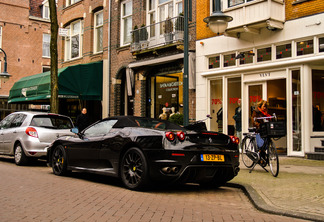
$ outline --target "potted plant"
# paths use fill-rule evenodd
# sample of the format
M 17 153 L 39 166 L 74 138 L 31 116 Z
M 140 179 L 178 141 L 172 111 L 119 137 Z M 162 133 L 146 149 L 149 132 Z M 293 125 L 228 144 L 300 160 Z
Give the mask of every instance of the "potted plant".
M 173 23 L 170 17 L 169 17 L 165 20 L 164 25 L 164 35 L 166 44 L 170 44 L 172 42 L 173 38 Z
M 178 40 L 183 40 L 184 38 L 184 17 L 183 13 L 180 13 L 176 20 L 175 25 L 175 39 Z
M 148 35 L 147 28 L 143 23 L 141 27 L 139 30 L 139 37 L 140 45 L 141 49 L 146 49 L 148 47 L 148 43 L 149 43 L 147 39 L 148 39 Z
M 132 38 L 131 51 L 138 51 L 140 49 L 139 36 L 139 31 L 137 25 L 136 26 L 135 24 L 134 29 L 132 32 Z

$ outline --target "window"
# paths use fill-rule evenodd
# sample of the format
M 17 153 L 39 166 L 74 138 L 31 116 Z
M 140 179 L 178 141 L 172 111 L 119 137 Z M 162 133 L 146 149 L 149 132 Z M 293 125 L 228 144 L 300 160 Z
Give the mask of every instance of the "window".
M 65 4 L 66 7 L 73 4 L 78 2 L 82 0 L 66 0 L 66 6 Z
M 223 104 L 223 93 L 222 95 L 223 87 L 223 83 L 222 79 L 217 79 L 219 80 L 214 80 L 210 81 L 210 99 L 211 97 L 210 106 L 210 112 L 209 112 L 213 118 L 211 122 L 210 123 L 210 127 L 212 131 L 223 132 Z
M 319 38 L 319 52 L 324 52 L 324 38 Z
M 235 53 L 232 54 L 224 55 L 224 67 L 235 66 L 236 62 L 235 56 L 236 57 Z
M 313 40 L 306 40 L 308 41 L 303 41 L 297 42 L 297 56 L 305 55 L 309 54 L 313 54 Z
M 132 1 L 126 1 L 121 4 L 121 46 L 131 43 L 132 20 Z
M 68 30 L 68 35 L 69 36 L 65 37 L 65 60 L 68 60 L 77 58 L 81 57 L 82 53 L 82 47 L 83 27 L 83 22 L 80 20 L 78 20 L 78 21 L 71 24 L 70 26 L 66 27 L 69 31 Z
M 109 132 L 112 128 L 117 122 L 117 120 L 106 120 L 108 121 L 103 121 L 96 124 L 92 126 L 84 131 L 84 136 L 89 137 L 96 137 L 103 136 L 109 133 Z
M 214 57 L 210 57 L 209 60 L 209 69 L 218 68 L 220 67 L 220 56 L 216 56 Z
M 324 109 L 324 87 L 323 89 L 324 81 L 324 71 L 322 70 L 312 70 L 312 92 L 313 96 L 312 100 L 313 120 L 313 131 L 322 132 L 324 131 L 323 119 Z
M 42 69 L 43 71 L 41 72 L 45 72 L 50 71 L 50 67 L 47 66 L 43 66 Z
M 50 17 L 50 13 L 48 0 L 46 0 L 42 2 L 42 17 L 46 19 L 49 19 Z
M 237 5 L 246 3 L 247 2 L 254 1 L 252 0 L 228 0 L 228 7 L 232 7 Z
M 44 32 L 43 37 L 43 51 L 42 49 L 43 53 L 42 56 L 45 57 L 50 57 L 50 36 L 51 38 L 50 34 L 45 34 Z
M 2 26 L 0 26 L 0 48 L 2 48 Z M 0 60 L 0 73 L 2 70 L 2 63 Z M 0 87 L 1 89 L 1 84 Z M 1 83 L 1 82 L 0 81 L 0 83 Z
M 103 50 L 103 11 L 101 11 L 96 13 L 95 12 L 94 19 L 94 53 L 102 52 Z
M 242 53 L 244 56 L 243 58 L 240 58 L 240 65 L 249 64 L 249 63 L 253 63 L 253 58 L 254 54 L 252 50 L 248 51 L 246 51 Z
M 286 45 L 282 45 L 276 46 L 276 59 L 278 59 L 287 58 L 292 56 L 291 53 L 291 44 L 284 44 Z
M 20 127 L 25 119 L 26 117 L 26 115 L 24 114 L 17 114 L 16 116 L 11 123 L 10 127 Z
M 271 47 L 267 47 L 267 48 L 258 49 L 257 52 L 257 62 L 270 61 L 271 59 Z

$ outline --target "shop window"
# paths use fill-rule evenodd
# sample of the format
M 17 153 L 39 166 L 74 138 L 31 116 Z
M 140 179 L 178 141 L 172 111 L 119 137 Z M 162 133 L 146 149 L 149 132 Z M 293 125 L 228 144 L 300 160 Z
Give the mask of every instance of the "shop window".
M 270 61 L 271 59 L 272 54 L 271 53 L 271 47 L 267 47 L 267 48 L 258 49 L 257 52 L 257 62 L 259 62 Z
M 152 107 L 151 113 L 154 113 L 154 118 L 169 119 L 170 115 L 174 113 L 178 113 L 183 114 L 183 77 L 182 73 L 173 73 L 175 74 L 170 74 L 152 77 L 151 78 L 151 95 L 156 95 L 152 97 L 151 104 L 152 104 L 151 109 Z
M 224 55 L 224 67 L 235 66 L 236 62 L 235 56 L 236 57 L 235 53 L 232 54 Z
M 291 44 L 286 44 L 282 45 L 276 46 L 276 59 L 288 58 L 291 57 Z
M 324 52 L 324 38 L 319 38 L 319 52 Z
M 297 42 L 297 56 L 305 55 L 309 54 L 313 54 L 313 40 L 306 40 L 308 41 L 303 41 Z
M 220 67 L 220 56 L 216 56 L 214 57 L 210 57 L 209 60 L 209 69 L 218 68 Z
M 228 125 L 228 130 L 227 134 L 230 135 L 235 135 L 241 139 L 242 125 L 241 110 L 242 112 L 241 105 L 241 79 L 242 78 L 238 77 L 236 78 L 232 78 L 228 79 L 228 109 L 227 114 L 228 112 L 228 121 L 227 119 Z
M 313 131 L 324 131 L 323 121 L 324 107 L 324 87 L 323 89 L 324 81 L 324 71 L 322 70 L 313 70 L 312 73 L 312 97 L 313 121 Z
M 223 132 L 223 101 L 222 90 L 223 88 L 222 79 L 218 79 L 220 80 L 212 80 L 210 83 L 210 100 L 211 98 L 210 105 L 210 115 L 213 117 L 211 121 L 211 129 L 212 131 Z
M 253 58 L 254 54 L 253 51 L 246 51 L 241 54 L 245 56 L 242 58 L 240 58 L 240 65 L 248 64 L 253 63 Z

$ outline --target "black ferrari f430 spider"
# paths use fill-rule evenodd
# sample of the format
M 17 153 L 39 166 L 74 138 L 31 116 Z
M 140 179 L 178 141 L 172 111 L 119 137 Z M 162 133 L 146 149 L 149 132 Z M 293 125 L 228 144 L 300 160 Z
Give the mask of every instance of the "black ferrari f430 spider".
M 192 126 L 185 128 L 170 122 L 157 119 L 132 116 L 118 116 L 104 119 L 93 124 L 81 132 L 76 132 L 75 136 L 66 136 L 56 139 L 49 148 L 47 154 L 48 165 L 52 167 L 54 174 L 59 175 L 65 175 L 72 171 L 82 171 L 118 177 L 128 189 L 139 190 L 147 187 L 156 182 L 160 184 L 177 182 L 184 183 L 197 183 L 203 185 L 218 187 L 235 177 L 239 170 L 239 159 L 238 138 L 213 131 L 201 130 L 194 131 Z

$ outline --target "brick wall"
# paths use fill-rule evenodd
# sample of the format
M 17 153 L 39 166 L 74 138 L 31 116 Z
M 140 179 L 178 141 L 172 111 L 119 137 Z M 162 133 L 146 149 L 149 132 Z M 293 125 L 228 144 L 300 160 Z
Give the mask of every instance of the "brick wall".
M 301 2 L 297 4 L 295 3 L 299 1 L 293 0 L 285 0 L 286 20 L 290 20 L 315 14 L 324 12 L 324 1 L 322 0 L 315 0 L 301 1 Z
M 30 4 L 30 15 L 33 16 L 38 17 L 42 17 L 42 13 L 41 8 L 43 0 L 29 0 Z
M 50 33 L 50 23 L 29 19 L 29 0 L 13 0 L 7 1 L 3 0 L 0 2 L 1 14 L 0 26 L 2 27 L 2 49 L 7 53 L 7 63 L 8 73 L 12 75 L 8 81 L 4 83 L 2 80 L 0 87 L 0 96 L 7 96 L 14 83 L 23 77 L 33 75 L 42 72 L 42 66 L 50 66 L 50 59 L 46 58 L 42 58 L 42 49 L 43 33 Z M 0 52 L 0 60 L 3 61 L 4 54 Z M 1 69 L 3 70 L 3 63 Z
M 218 35 L 214 33 L 206 26 L 206 23 L 202 20 L 205 18 L 209 16 L 210 14 L 210 1 L 208 0 L 197 0 L 196 5 L 197 3 L 196 10 L 196 25 L 197 23 L 196 32 L 196 39 L 198 40 L 212 37 Z

